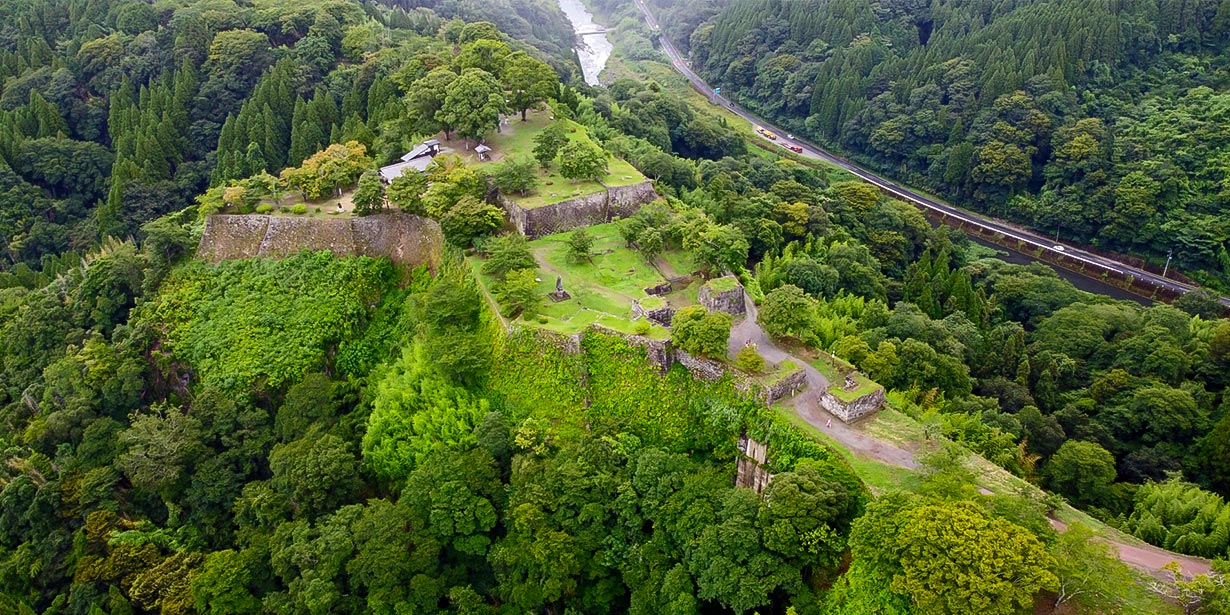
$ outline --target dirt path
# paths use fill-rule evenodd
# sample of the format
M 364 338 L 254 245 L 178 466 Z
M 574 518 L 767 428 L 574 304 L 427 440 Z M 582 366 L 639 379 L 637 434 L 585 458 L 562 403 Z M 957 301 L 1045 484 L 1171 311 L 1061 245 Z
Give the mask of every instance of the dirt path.
M 814 427 L 854 453 L 897 467 L 912 470 L 920 467 L 912 452 L 872 437 L 837 418 L 820 407 L 818 400 L 820 393 L 828 387 L 829 381 L 806 361 L 788 353 L 777 346 L 756 321 L 758 312 L 754 303 L 745 292 L 746 317 L 732 328 L 728 349 L 731 357 L 747 343 L 755 343 L 765 359 L 776 363 L 788 358 L 799 365 L 805 370 L 808 387 L 789 401 L 796 413 Z M 1205 559 L 1173 553 L 1157 547 L 1131 544 L 1103 538 L 1115 547 L 1123 562 L 1158 578 L 1158 570 L 1172 561 L 1177 562 L 1185 576 L 1189 577 L 1210 572 L 1210 562 Z M 1050 519 L 1052 525 L 1061 532 L 1066 530 L 1067 525 L 1056 519 Z M 992 493 L 980 486 L 979 491 L 986 494 Z
M 777 363 L 788 358 L 802 367 L 806 374 L 807 388 L 801 393 L 793 397 L 790 402 L 798 414 L 814 427 L 849 449 L 885 463 L 912 470 L 919 467 L 913 454 L 892 444 L 871 437 L 827 412 L 818 403 L 821 392 L 827 389 L 829 382 L 820 372 L 804 360 L 789 354 L 776 345 L 757 323 L 757 307 L 745 293 L 746 317 L 732 328 L 728 349 L 732 357 L 742 347 L 749 342 L 756 344 L 760 353 L 769 361 Z

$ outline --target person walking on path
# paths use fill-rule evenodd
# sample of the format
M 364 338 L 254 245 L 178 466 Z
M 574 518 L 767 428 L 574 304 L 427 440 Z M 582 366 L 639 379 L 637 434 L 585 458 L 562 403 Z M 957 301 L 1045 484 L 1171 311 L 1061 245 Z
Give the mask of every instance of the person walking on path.
M 826 427 L 827 428 L 831 428 L 832 426 L 832 421 L 831 417 L 827 420 Z

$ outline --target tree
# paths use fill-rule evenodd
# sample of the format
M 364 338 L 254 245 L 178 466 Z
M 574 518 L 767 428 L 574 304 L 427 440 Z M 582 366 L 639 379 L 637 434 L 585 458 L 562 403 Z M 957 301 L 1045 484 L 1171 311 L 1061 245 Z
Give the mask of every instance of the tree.
M 750 244 L 741 230 L 733 225 L 710 224 L 693 236 L 684 238 L 684 247 L 691 250 L 698 266 L 708 268 L 711 276 L 716 276 L 728 271 L 733 272 L 741 271 L 747 261 Z
M 736 355 L 736 366 L 743 371 L 755 374 L 763 371 L 765 364 L 764 357 L 758 352 L 756 344 L 748 344 L 739 349 Z
M 1083 505 L 1101 504 L 1109 494 L 1109 490 L 1116 477 L 1115 458 L 1097 443 L 1069 440 L 1063 444 L 1047 463 L 1046 471 L 1051 489 L 1069 498 L 1075 503 Z
M 433 134 L 440 130 L 444 130 L 447 137 L 456 125 L 441 120 L 439 114 L 445 102 L 448 89 L 458 78 L 458 74 L 444 66 L 439 66 L 408 85 L 406 89 L 406 100 L 413 126 L 413 131 L 422 134 Z
M 392 181 L 387 190 L 387 198 L 390 203 L 399 207 L 403 212 L 419 215 L 425 214 L 425 208 L 422 196 L 427 187 L 427 179 L 424 174 L 416 172 L 409 172 L 401 175 Z
M 159 412 L 135 416 L 130 427 L 118 437 L 128 447 L 118 460 L 118 464 L 135 486 L 157 492 L 170 487 L 178 481 L 195 461 L 206 452 L 201 443 L 199 420 L 175 408 L 164 408 Z
M 533 189 L 537 183 L 537 179 L 535 175 L 533 161 L 527 158 L 512 158 L 506 160 L 497 167 L 493 175 L 495 184 L 502 192 L 511 193 L 516 193 L 523 196 Z
M 704 306 L 695 305 L 682 308 L 675 313 L 671 322 L 672 343 L 677 347 L 692 354 L 703 355 L 712 358 L 724 358 L 727 352 L 727 348 L 732 322 L 730 314 L 723 312 L 709 312 Z
M 578 263 L 589 261 L 594 242 L 593 237 L 587 232 L 585 228 L 578 228 L 569 235 L 568 244 L 568 252 L 567 256 L 569 260 Z
M 527 268 L 510 272 L 505 278 L 504 282 L 497 287 L 495 293 L 498 300 L 504 308 L 507 315 L 514 316 L 518 314 L 532 314 L 541 302 L 541 296 L 537 290 L 538 284 L 536 270 Z
M 897 541 L 897 554 L 900 570 L 892 577 L 891 588 L 895 592 L 909 596 L 921 612 L 953 615 L 975 613 L 986 615 L 1013 615 L 1032 605 L 1039 590 L 1057 588 L 1058 580 L 1051 571 L 1056 563 L 1035 536 L 1023 528 L 1003 519 L 989 517 L 973 503 L 954 503 L 922 506 L 904 513 Z
M 511 271 L 536 268 L 538 265 L 523 234 L 513 232 L 493 238 L 487 244 L 487 258 L 482 267 L 483 273 L 493 276 L 501 280 Z
M 281 173 L 281 179 L 289 186 L 299 190 L 305 199 L 319 199 L 328 194 L 333 194 L 348 186 L 354 185 L 362 174 L 372 166 L 372 161 L 368 156 L 364 145 L 355 141 L 351 141 L 344 144 L 334 144 L 304 160 L 300 167 L 284 169 Z
M 445 88 L 444 100 L 435 115 L 436 119 L 445 126 L 453 127 L 462 138 L 480 140 L 489 131 L 498 126 L 500 114 L 507 110 L 502 86 L 490 73 L 478 68 L 470 68 L 465 70 Z
M 561 147 L 558 154 L 559 162 L 559 171 L 562 176 L 576 181 L 587 180 L 599 180 L 607 175 L 607 152 L 587 140 L 574 140 Z
M 533 155 L 543 169 L 547 169 L 556 158 L 560 150 L 569 140 L 563 122 L 559 120 L 555 120 L 534 137 Z
M 362 216 L 380 212 L 384 209 L 385 195 L 385 189 L 384 184 L 376 170 L 368 170 L 361 175 L 358 181 L 358 186 L 352 198 L 354 208 L 356 213 Z
M 361 484 L 358 463 L 349 444 L 333 434 L 310 435 L 290 443 L 274 446 L 269 456 L 269 466 L 273 475 L 272 484 L 288 497 L 298 515 L 313 517 L 333 510 L 350 499 L 358 490 Z
M 858 502 L 841 483 L 828 477 L 825 467 L 814 461 L 799 462 L 793 471 L 776 475 L 764 494 L 766 505 L 759 510 L 758 523 L 762 532 L 764 545 L 788 558 L 800 566 L 815 566 L 836 570 L 846 547 L 844 538 L 857 511 Z
M 1121 593 L 1123 588 L 1132 584 L 1132 573 L 1118 558 L 1115 549 L 1111 544 L 1097 540 L 1091 529 L 1082 523 L 1074 523 L 1060 533 L 1050 551 L 1057 565 L 1054 571 L 1059 581 L 1055 604 L 1057 608 L 1074 599 L 1078 599 L 1084 604 L 1096 609 L 1109 610 L 1122 603 Z
M 1220 302 L 1217 294 L 1206 289 L 1198 289 L 1185 293 L 1174 301 L 1174 306 L 1193 316 L 1199 316 L 1206 320 L 1215 320 L 1225 315 L 1226 309 Z
M 801 336 L 809 332 L 814 322 L 815 303 L 798 287 L 788 284 L 777 288 L 766 295 L 758 315 L 758 321 L 768 334 L 776 337 L 789 336 Z
M 512 108 L 521 113 L 522 121 L 526 121 L 526 113 L 529 108 L 551 97 L 560 78 L 550 66 L 522 51 L 518 51 L 506 58 L 503 78 L 510 97 Z
M 468 195 L 457 201 L 441 215 L 439 221 L 446 237 L 454 244 L 464 246 L 470 244 L 475 238 L 489 233 L 499 228 L 504 222 L 503 212 L 498 208 Z

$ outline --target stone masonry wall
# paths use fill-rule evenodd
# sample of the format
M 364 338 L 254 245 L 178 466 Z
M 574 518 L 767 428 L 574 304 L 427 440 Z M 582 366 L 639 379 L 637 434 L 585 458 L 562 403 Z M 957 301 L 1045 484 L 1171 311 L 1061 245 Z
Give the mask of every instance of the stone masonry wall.
M 429 219 L 402 213 L 390 213 L 357 218 L 297 218 L 261 215 L 213 215 L 208 218 L 197 252 L 197 257 L 210 262 L 258 257 L 282 258 L 307 250 L 328 250 L 339 256 L 354 256 L 387 257 L 397 264 L 411 267 L 426 264 L 434 271 L 439 265 L 443 248 L 443 236 L 438 223 Z
M 517 205 L 513 200 L 500 196 L 500 203 L 517 229 L 528 238 L 533 239 L 560 232 L 603 223 L 632 215 L 643 205 L 659 198 L 650 181 L 646 181 L 629 186 L 609 187 L 604 191 L 536 208 L 527 209 Z
M 820 405 L 826 410 L 843 421 L 848 423 L 875 412 L 886 403 L 885 390 L 881 388 L 873 392 L 846 403 L 827 391 L 822 392 L 819 399 Z
M 786 397 L 793 395 L 806 386 L 806 372 L 800 368 L 788 375 L 778 382 L 766 388 L 765 393 L 765 399 L 766 405 L 771 406 L 777 401 Z
M 710 285 L 712 281 L 701 287 L 698 293 L 698 302 L 712 312 L 720 311 L 735 315 L 740 315 L 746 313 L 743 288 L 736 280 L 735 287 L 729 290 L 715 293 Z M 732 278 L 734 276 L 726 276 Z

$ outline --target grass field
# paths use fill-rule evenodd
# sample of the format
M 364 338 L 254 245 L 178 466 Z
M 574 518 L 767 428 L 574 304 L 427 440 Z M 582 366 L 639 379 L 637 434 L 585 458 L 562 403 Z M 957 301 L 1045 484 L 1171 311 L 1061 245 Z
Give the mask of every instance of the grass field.
M 632 301 L 637 300 L 647 309 L 664 307 L 669 299 L 646 295 L 644 288 L 655 286 L 665 281 L 665 277 L 638 253 L 626 247 L 614 222 L 587 228 L 594 240 L 591 260 L 578 263 L 568 260 L 568 232 L 547 236 L 531 242 L 530 246 L 539 264 L 539 290 L 544 297 L 542 307 L 525 323 L 565 334 L 579 333 L 593 322 L 625 333 L 636 333 L 638 323 L 632 321 Z M 564 289 L 571 295 L 571 299 L 555 303 L 545 296 L 554 290 L 557 276 L 561 277 Z M 647 334 L 650 338 L 665 339 L 669 337 L 669 330 L 654 323 Z M 495 281 L 488 276 L 477 273 L 485 288 L 492 290 Z M 482 268 L 474 257 L 476 273 Z
M 538 186 L 526 196 L 508 195 L 511 199 L 523 208 L 535 208 L 603 191 L 603 185 L 614 187 L 636 184 L 645 181 L 645 177 L 627 162 L 618 158 L 610 158 L 608 166 L 608 174 L 600 182 L 588 181 L 575 181 L 562 177 L 555 166 L 538 172 Z M 501 132 L 489 134 L 486 142 L 502 160 L 510 158 L 522 158 L 533 159 L 534 138 L 551 122 L 552 113 L 549 107 L 543 110 L 529 111 L 526 122 L 521 122 L 519 116 L 511 118 Z M 570 131 L 568 135 L 570 140 L 592 142 L 584 127 L 575 122 L 561 118 Z M 498 162 L 480 162 L 471 158 L 471 163 L 480 168 L 492 166 Z

